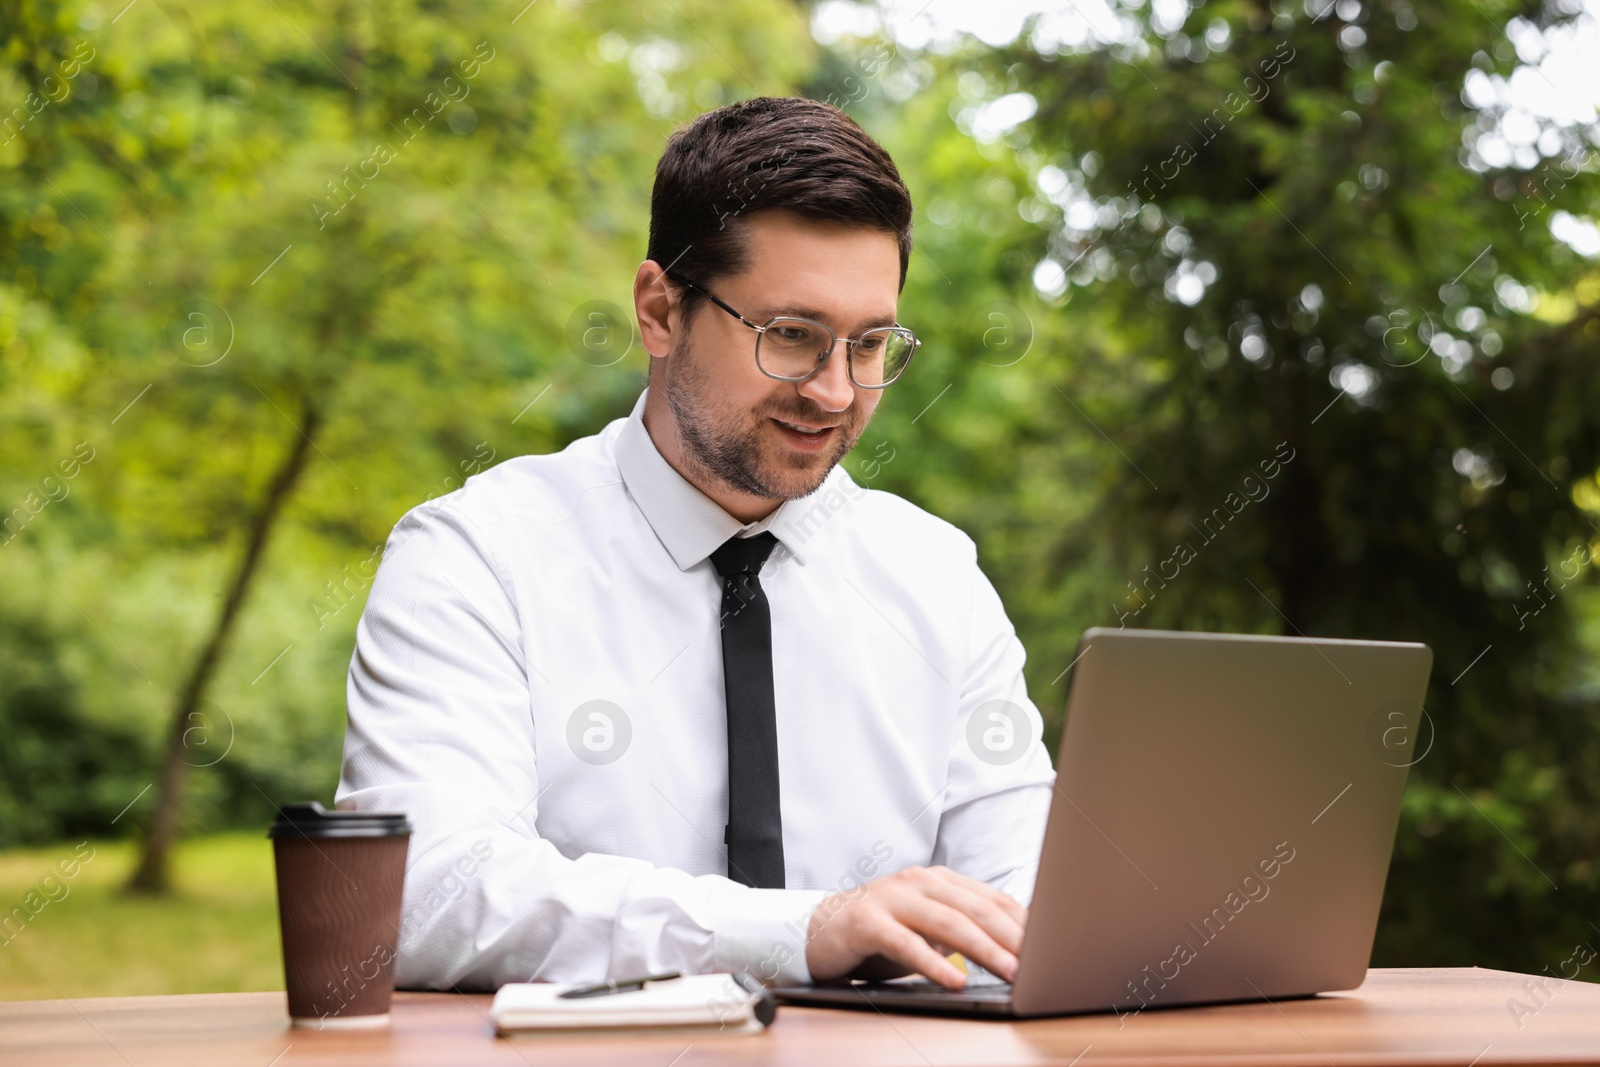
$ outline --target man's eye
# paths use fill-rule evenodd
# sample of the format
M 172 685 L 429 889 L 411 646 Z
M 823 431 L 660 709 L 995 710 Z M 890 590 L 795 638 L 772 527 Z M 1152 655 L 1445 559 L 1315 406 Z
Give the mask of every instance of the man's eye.
M 812 332 L 800 327 L 779 327 L 774 330 L 782 341 L 796 343 L 805 341 Z
M 862 339 L 858 344 L 858 351 L 865 353 L 875 354 L 883 347 L 885 340 L 882 335 L 875 335 Z

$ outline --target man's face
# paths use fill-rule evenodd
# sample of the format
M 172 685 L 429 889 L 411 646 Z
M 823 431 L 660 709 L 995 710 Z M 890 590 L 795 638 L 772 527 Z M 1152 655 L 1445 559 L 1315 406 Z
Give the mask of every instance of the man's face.
M 683 448 L 684 458 L 698 478 L 719 481 L 739 492 L 767 499 L 791 499 L 812 493 L 864 432 L 883 391 L 856 387 L 849 379 L 845 344 L 839 342 L 820 373 L 805 382 L 785 382 L 766 377 L 754 358 L 758 334 L 709 301 L 702 302 L 689 325 L 679 329 L 664 367 L 663 387 Z M 898 246 L 892 233 L 819 223 L 784 212 L 768 210 L 745 219 L 750 264 L 744 272 L 707 283 L 707 288 L 750 321 L 761 325 L 778 314 L 813 319 L 830 327 L 839 338 L 855 338 L 868 328 L 895 323 L 899 274 Z M 823 431 L 812 435 L 786 427 L 784 423 Z

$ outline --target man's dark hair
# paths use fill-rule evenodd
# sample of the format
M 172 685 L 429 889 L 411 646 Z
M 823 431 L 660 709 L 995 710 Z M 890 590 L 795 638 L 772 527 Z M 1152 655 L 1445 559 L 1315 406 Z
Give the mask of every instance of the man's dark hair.
M 647 258 L 703 286 L 743 270 L 749 258 L 741 219 L 762 210 L 785 209 L 801 217 L 886 232 L 897 239 L 900 263 L 899 285 L 903 290 L 912 243 L 912 201 L 889 154 L 843 111 L 828 104 L 804 98 L 755 97 L 708 112 L 672 134 L 655 171 Z M 685 322 L 704 299 L 698 291 L 678 286 Z

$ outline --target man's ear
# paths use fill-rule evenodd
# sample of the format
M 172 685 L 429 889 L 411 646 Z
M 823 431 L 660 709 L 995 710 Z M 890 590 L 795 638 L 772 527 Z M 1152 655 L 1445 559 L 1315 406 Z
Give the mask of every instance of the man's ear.
M 668 283 L 663 268 L 653 260 L 646 260 L 638 269 L 634 284 L 634 304 L 643 347 L 653 357 L 664 357 L 671 351 L 674 332 L 681 324 L 678 296 Z

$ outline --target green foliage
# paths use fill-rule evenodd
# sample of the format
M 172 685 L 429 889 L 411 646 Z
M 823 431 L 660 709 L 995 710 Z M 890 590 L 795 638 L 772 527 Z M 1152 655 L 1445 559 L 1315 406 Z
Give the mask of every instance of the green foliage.
M 896 158 L 917 202 L 917 241 L 900 316 L 928 342 L 846 465 L 861 482 L 900 493 L 971 532 L 1029 650 L 1028 681 L 1055 737 L 1076 635 L 1095 624 L 1423 639 L 1436 649 L 1431 750 L 1413 772 L 1379 940 L 1379 962 L 1541 965 L 1564 958 L 1600 902 L 1597 617 L 1589 566 L 1556 596 L 1529 587 L 1600 536 L 1600 380 L 1593 371 L 1600 276 L 1547 233 L 1552 212 L 1596 213 L 1595 156 L 1560 154 L 1531 171 L 1463 167 L 1479 118 L 1460 95 L 1470 70 L 1509 73 L 1517 59 L 1497 28 L 1516 13 L 1547 23 L 1561 12 L 1480 0 L 1364 3 L 1355 46 L 1340 15 L 1283 3 L 1212 0 L 1163 37 L 1134 6 L 1139 41 L 1071 50 L 963 43 L 920 54 L 874 39 L 815 49 L 800 6 L 763 0 L 636 7 L 619 3 L 316 5 L 137 4 L 120 14 L 75 2 L 0 0 L 0 106 L 57 79 L 56 97 L 0 143 L 0 519 L 21 505 L 26 522 L 0 546 L 0 726 L 36 738 L 0 780 L 5 841 L 103 826 L 155 776 L 154 752 L 274 474 L 314 414 L 316 451 L 274 529 L 260 572 L 194 727 L 189 828 L 260 823 L 274 798 L 329 797 L 337 777 L 346 669 L 370 567 L 397 517 L 490 462 L 559 448 L 624 413 L 644 381 L 640 349 L 590 362 L 568 340 L 597 300 L 624 309 L 644 241 L 654 160 L 674 125 L 737 96 L 798 91 L 845 105 Z M 971 135 L 985 102 L 1025 90 L 1038 114 L 997 139 Z M 1034 266 L 1048 256 L 1067 284 L 1034 289 Z M 81 443 L 94 457 L 64 472 Z M 117 828 L 145 819 L 148 797 Z
M 114 821 L 144 783 L 140 775 L 142 738 L 124 724 L 96 722 L 85 714 L 62 662 L 60 638 L 33 621 L 9 618 L 0 624 L 0 702 L 0 797 L 0 847 L 115 833 Z
M 1148 25 L 1132 48 L 1044 54 L 1021 43 L 974 59 L 999 91 L 1028 90 L 1039 102 L 1026 145 L 1049 159 L 1057 194 L 1085 202 L 1053 228 L 1050 252 L 1071 280 L 1060 314 L 1082 325 L 1036 373 L 1104 436 L 1094 509 L 1051 539 L 1060 583 L 1109 549 L 1120 576 L 1093 622 L 1427 641 L 1437 665 L 1427 704 L 1435 744 L 1415 769 L 1380 935 L 1380 961 L 1509 964 L 1533 970 L 1568 953 L 1599 903 L 1600 704 L 1579 688 L 1575 583 L 1593 582 L 1589 559 L 1600 546 L 1600 378 L 1593 357 L 1600 330 L 1600 276 L 1546 229 L 1554 209 L 1592 215 L 1600 204 L 1593 130 L 1565 129 L 1559 154 L 1532 171 L 1464 166 L 1478 116 L 1460 102 L 1469 70 L 1509 74 L 1516 57 L 1473 2 L 1342 4 L 1361 25 L 1354 36 L 1329 4 L 1208 3 L 1163 37 Z M 1501 24 L 1516 13 L 1547 23 L 1565 16 L 1503 6 L 1488 12 Z M 1221 20 L 1231 44 L 1209 49 L 1199 42 Z M 1063 483 L 1081 468 L 1063 462 L 1052 474 Z
M 260 821 L 276 799 L 332 796 L 343 729 L 344 674 L 371 570 L 394 523 L 406 509 L 458 487 L 467 475 L 515 454 L 552 451 L 625 412 L 643 382 L 643 351 L 620 341 L 617 362 L 574 351 L 567 327 L 595 300 L 625 308 L 644 239 L 654 161 L 674 124 L 736 95 L 788 92 L 812 51 L 797 12 L 766 0 L 672 5 L 641 20 L 630 4 L 400 4 L 360 10 L 285 3 L 254 9 L 196 2 L 106 10 L 90 3 L 0 3 L 0 103 L 51 100 L 0 138 L 0 519 L 20 508 L 0 547 L 0 578 L 10 629 L 49 619 L 48 649 L 0 639 L 0 677 L 28 678 L 33 659 L 59 663 L 64 682 L 50 691 L 61 733 L 113 722 L 130 740 L 97 783 L 119 810 L 155 778 L 158 746 L 199 650 L 216 628 L 224 594 L 269 486 L 304 428 L 314 437 L 310 463 L 291 491 L 205 698 L 183 730 L 191 828 Z M 67 763 L 96 760 L 112 740 L 85 728 Z M 46 764 L 6 785 L 40 806 Z M 32 839 L 60 821 L 41 807 L 10 839 Z M 59 466 L 81 441 L 95 456 L 65 478 Z M 98 791 L 70 825 L 102 818 Z M 149 795 L 117 827 L 145 825 Z

